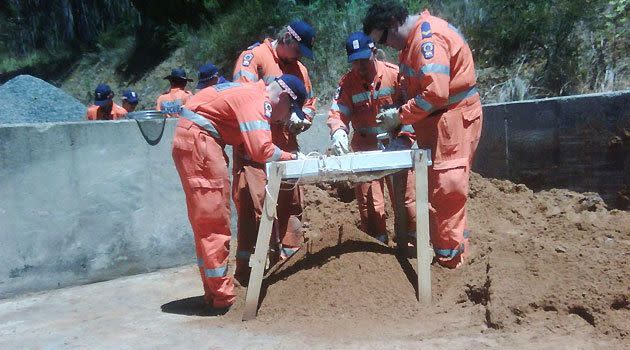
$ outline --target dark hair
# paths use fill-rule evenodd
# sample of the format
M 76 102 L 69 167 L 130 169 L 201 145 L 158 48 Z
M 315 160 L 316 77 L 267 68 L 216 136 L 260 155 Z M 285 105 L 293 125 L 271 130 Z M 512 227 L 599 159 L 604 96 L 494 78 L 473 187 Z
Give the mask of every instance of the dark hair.
M 376 3 L 370 6 L 363 21 L 363 32 L 368 35 L 374 30 L 384 30 L 390 27 L 391 20 L 394 19 L 400 24 L 404 23 L 408 15 L 408 9 L 398 1 L 392 0 L 387 0 L 379 3 Z

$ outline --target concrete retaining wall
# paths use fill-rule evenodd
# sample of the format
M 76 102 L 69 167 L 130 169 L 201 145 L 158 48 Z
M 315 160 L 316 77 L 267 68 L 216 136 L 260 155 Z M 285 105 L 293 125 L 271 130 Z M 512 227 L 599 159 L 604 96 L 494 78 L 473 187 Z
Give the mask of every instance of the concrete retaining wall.
M 565 188 L 582 192 L 588 191 L 600 193 L 611 207 L 617 204 L 617 192 L 625 185 L 630 187 L 630 91 L 610 93 L 583 95 L 499 104 L 484 105 L 484 122 L 482 138 L 478 150 L 474 170 L 488 177 L 504 178 L 523 183 L 536 190 L 554 188 Z
M 170 155 L 170 149 L 175 119 L 167 124 L 163 142 L 152 148 L 142 138 L 134 121 L 31 124 L 0 126 L 0 299 L 22 293 L 91 282 L 193 262 L 194 254 L 192 235 L 187 219 L 184 195 Z M 630 91 L 484 106 L 484 130 L 474 169 L 486 176 L 511 179 L 536 188 L 560 187 L 583 191 L 599 191 L 611 200 L 622 185 L 630 185 Z M 317 151 L 324 153 L 330 139 L 323 114 L 309 131 L 299 136 L 303 152 Z
M 162 142 L 156 147 L 149 146 L 141 136 L 134 121 L 31 124 L 0 126 L 0 299 L 21 293 L 91 282 L 194 262 L 193 240 L 187 218 L 184 195 L 170 155 L 170 150 L 174 120 L 169 122 Z

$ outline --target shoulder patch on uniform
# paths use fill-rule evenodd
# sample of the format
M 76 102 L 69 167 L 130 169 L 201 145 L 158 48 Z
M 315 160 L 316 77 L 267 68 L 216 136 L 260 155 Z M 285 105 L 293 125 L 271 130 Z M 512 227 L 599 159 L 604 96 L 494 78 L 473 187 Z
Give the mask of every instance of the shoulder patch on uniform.
M 272 108 L 271 104 L 267 101 L 265 101 L 264 104 L 264 116 L 268 119 L 270 119 L 272 115 Z
M 261 43 L 259 42 L 257 42 L 253 44 L 248 47 L 247 50 L 251 50 L 261 45 Z
M 421 49 L 423 56 L 426 59 L 432 59 L 434 56 L 434 44 L 431 42 L 426 42 L 422 44 Z
M 339 86 L 338 87 L 336 90 L 334 97 L 335 100 L 338 100 L 340 96 L 342 88 L 343 87 Z
M 242 65 L 246 67 L 250 66 L 251 62 L 251 61 L 254 57 L 254 54 L 252 53 L 248 53 L 243 56 L 243 60 Z
M 421 27 L 421 31 L 422 39 L 429 38 L 432 36 L 431 26 L 429 22 L 422 22 Z

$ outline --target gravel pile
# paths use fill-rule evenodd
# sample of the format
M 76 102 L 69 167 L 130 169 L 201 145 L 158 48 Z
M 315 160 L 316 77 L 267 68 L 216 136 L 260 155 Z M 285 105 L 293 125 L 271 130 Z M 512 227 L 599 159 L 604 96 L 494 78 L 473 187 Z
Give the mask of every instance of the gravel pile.
M 20 75 L 8 81 L 4 84 L 0 86 L 0 124 L 28 123 L 73 121 L 85 120 L 86 107 L 76 99 L 66 93 L 62 90 L 38 78 L 27 75 Z

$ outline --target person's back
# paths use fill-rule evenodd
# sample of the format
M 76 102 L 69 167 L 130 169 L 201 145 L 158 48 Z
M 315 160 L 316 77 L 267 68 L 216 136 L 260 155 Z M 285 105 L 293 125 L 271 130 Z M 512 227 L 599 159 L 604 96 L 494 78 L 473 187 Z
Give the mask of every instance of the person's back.
M 169 80 L 170 86 L 169 90 L 163 94 L 159 96 L 156 102 L 156 110 L 161 111 L 169 117 L 177 117 L 180 109 L 188 100 L 192 96 L 191 92 L 185 89 L 188 82 L 192 82 L 192 79 L 187 79 L 185 70 L 180 68 L 174 68 L 169 76 L 164 77 L 164 79 Z

